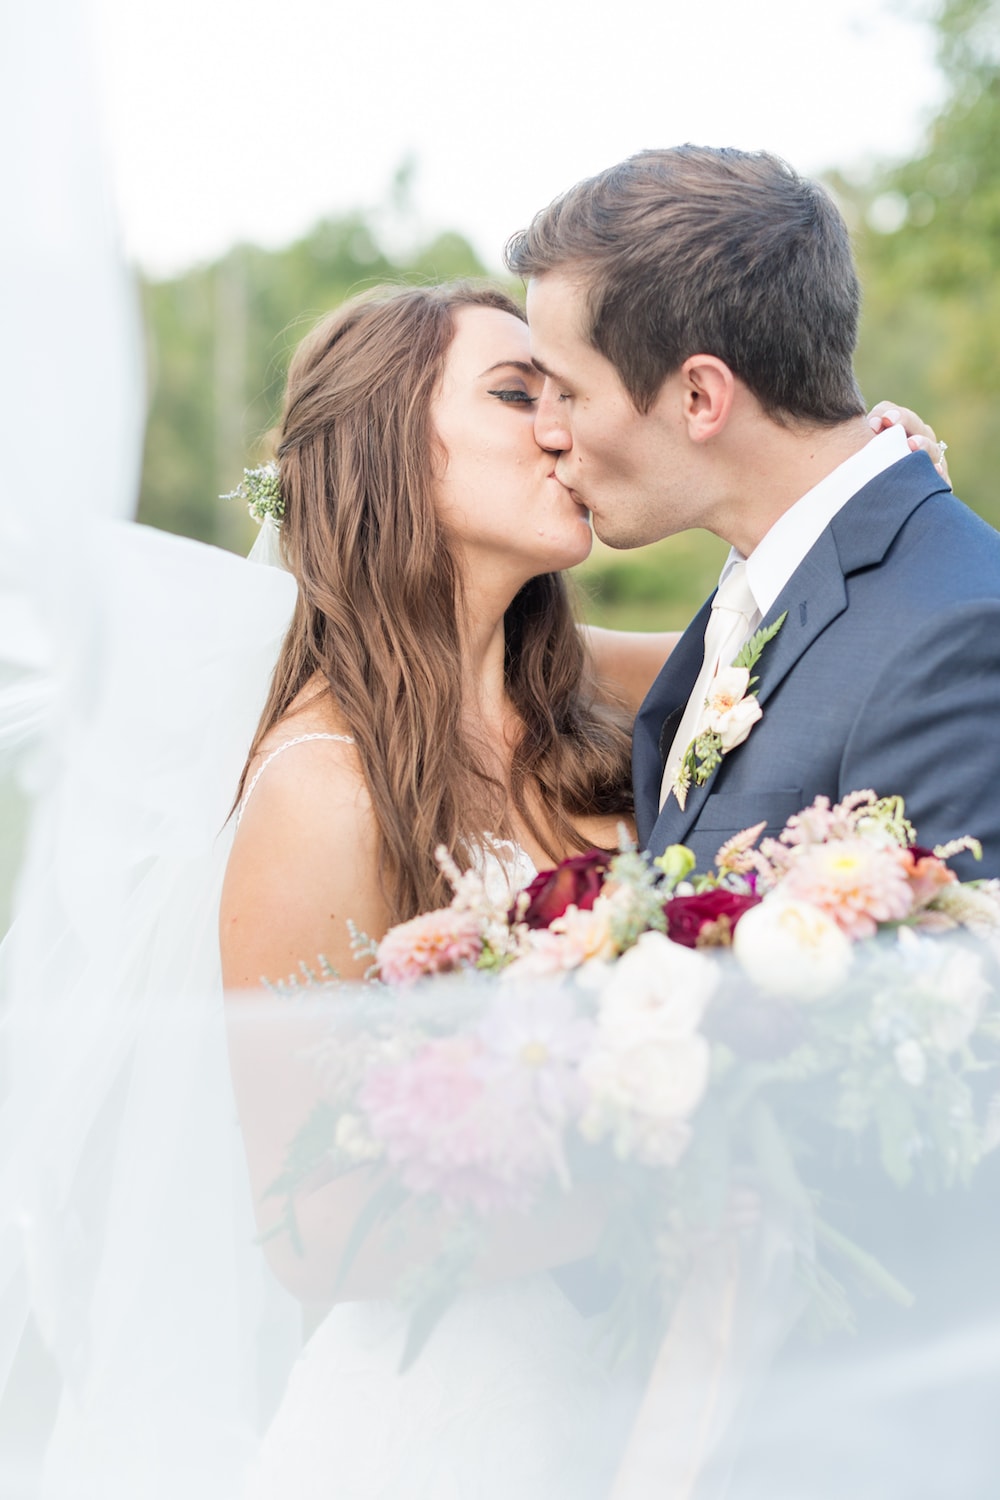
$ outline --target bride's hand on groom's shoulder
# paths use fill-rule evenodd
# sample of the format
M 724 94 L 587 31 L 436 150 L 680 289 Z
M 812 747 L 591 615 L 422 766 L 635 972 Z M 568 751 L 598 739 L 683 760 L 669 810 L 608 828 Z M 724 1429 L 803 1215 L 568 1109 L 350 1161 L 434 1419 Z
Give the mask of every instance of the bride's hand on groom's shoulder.
M 946 457 L 947 444 L 938 438 L 933 428 L 912 410 L 889 401 L 881 401 L 872 408 L 868 415 L 869 424 L 876 434 L 892 425 L 902 425 L 912 451 L 923 451 L 927 453 L 938 472 L 950 486 L 951 482 Z

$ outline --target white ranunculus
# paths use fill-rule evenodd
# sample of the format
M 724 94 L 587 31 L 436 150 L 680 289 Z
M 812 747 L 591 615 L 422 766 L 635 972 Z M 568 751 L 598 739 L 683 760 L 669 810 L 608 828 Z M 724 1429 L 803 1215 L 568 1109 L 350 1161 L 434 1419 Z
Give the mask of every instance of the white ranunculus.
M 698 1107 L 707 1086 L 710 1064 L 710 1047 L 703 1035 L 695 1034 L 675 1040 L 653 1040 L 627 1047 L 610 1046 L 606 1035 L 582 1064 L 581 1072 L 585 1085 L 604 1110 L 610 1109 L 616 1113 L 637 1115 L 661 1121 L 684 1120 Z
M 980 956 L 965 949 L 942 945 L 936 971 L 930 976 L 938 1005 L 929 1031 L 934 1045 L 946 1053 L 956 1050 L 968 1042 L 978 1023 L 990 991 Z
M 922 1085 L 926 1077 L 927 1069 L 927 1059 L 923 1048 L 917 1040 L 911 1038 L 900 1042 L 893 1051 L 898 1071 L 903 1081 L 914 1087 Z
M 599 1025 L 614 1045 L 625 1046 L 656 1040 L 670 1041 L 693 1034 L 719 981 L 719 970 L 708 956 L 670 941 L 663 933 L 647 931 L 614 965 L 599 998 Z
M 733 951 L 742 968 L 756 984 L 769 992 L 807 1000 L 831 992 L 844 980 L 852 961 L 852 946 L 849 939 L 826 913 L 806 902 L 787 899 L 777 894 L 765 898 L 759 905 L 744 913 L 734 931 Z

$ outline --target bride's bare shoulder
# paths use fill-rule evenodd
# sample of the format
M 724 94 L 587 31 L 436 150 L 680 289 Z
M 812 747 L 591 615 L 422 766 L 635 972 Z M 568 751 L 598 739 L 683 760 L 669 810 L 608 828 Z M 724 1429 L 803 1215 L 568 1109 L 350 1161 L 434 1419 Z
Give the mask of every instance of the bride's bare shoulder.
M 263 736 L 247 769 L 237 814 L 238 836 L 260 828 L 268 841 L 274 836 L 274 824 L 283 829 L 336 819 L 363 819 L 371 809 L 354 739 L 325 682 L 318 676 L 305 685 L 285 713 Z
M 305 789 L 312 777 L 317 775 L 325 787 L 331 774 L 336 780 L 345 777 L 352 783 L 363 780 L 354 739 L 325 682 L 318 677 L 306 684 L 283 715 L 262 737 L 247 768 L 238 815 L 241 822 L 252 800 L 256 800 L 265 781 L 273 783 L 276 792 L 280 787 Z
M 342 974 L 354 973 L 345 919 L 378 937 L 385 930 L 386 918 L 378 874 L 376 830 L 370 800 L 354 743 L 326 693 L 307 689 L 265 736 L 248 770 L 223 891 L 221 926 L 224 974 L 228 987 L 256 984 L 256 975 L 279 978 L 293 972 L 299 960 L 312 964 L 319 953 L 325 954 Z
M 256 762 L 293 741 L 307 742 L 306 736 L 326 737 L 329 743 L 353 744 L 353 736 L 324 679 L 318 674 L 305 684 L 282 716 L 266 733 L 261 740 L 254 758 Z

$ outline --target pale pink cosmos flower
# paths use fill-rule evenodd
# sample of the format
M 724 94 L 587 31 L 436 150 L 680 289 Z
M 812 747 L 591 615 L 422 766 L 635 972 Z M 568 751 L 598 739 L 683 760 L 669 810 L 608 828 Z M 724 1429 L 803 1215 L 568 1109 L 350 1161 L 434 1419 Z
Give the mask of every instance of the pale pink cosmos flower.
M 578 1016 L 572 995 L 567 990 L 548 987 L 504 990 L 488 1009 L 476 1031 L 490 1053 L 490 1076 L 508 1073 L 511 1086 L 529 1087 L 542 1114 L 560 1128 L 582 1106 L 582 1087 L 577 1067 L 591 1040 L 594 1028 L 592 1021 Z
M 905 919 L 913 910 L 913 894 L 908 877 L 908 860 L 905 851 L 894 845 L 884 845 L 863 837 L 848 837 L 829 843 L 800 847 L 781 883 L 781 893 L 784 899 L 806 901 L 826 912 L 850 938 L 858 939 L 874 936 L 880 923 Z
M 412 983 L 426 975 L 443 973 L 474 964 L 483 949 L 482 923 L 474 912 L 449 907 L 424 914 L 391 928 L 378 945 L 376 959 L 380 978 L 386 983 Z

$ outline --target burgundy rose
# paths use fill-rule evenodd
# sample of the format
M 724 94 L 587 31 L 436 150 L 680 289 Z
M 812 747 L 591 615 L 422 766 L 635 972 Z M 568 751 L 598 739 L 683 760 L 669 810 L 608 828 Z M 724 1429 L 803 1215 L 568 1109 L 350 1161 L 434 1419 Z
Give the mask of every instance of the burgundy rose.
M 554 919 L 563 915 L 571 904 L 581 910 L 591 910 L 605 880 L 613 855 L 608 852 L 594 849 L 562 861 L 556 868 L 540 872 L 526 889 L 528 904 L 521 918 L 529 928 L 547 928 Z M 510 913 L 512 918 L 518 915 L 516 906 Z
M 741 916 L 761 900 L 760 896 L 739 894 L 722 887 L 698 894 L 673 897 L 664 907 L 667 923 L 667 935 L 674 942 L 691 948 L 731 946 L 733 931 Z

